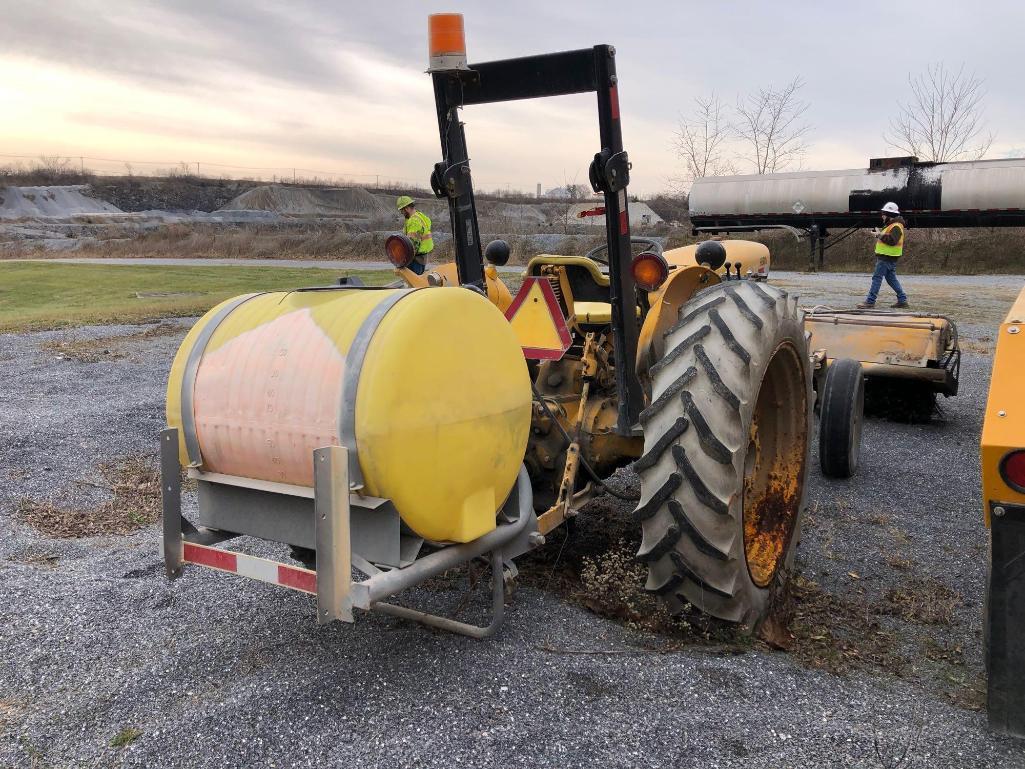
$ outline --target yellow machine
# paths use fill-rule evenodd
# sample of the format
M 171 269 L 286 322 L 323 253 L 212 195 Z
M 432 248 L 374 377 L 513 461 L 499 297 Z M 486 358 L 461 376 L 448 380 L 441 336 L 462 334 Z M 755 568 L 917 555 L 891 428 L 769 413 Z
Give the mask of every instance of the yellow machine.
M 387 239 L 386 254 L 403 280 L 403 288 L 345 285 L 239 297 L 212 309 L 188 335 L 175 361 L 168 386 L 168 428 L 162 435 L 165 564 L 175 578 L 186 562 L 237 573 L 316 595 L 320 621 L 353 620 L 353 609 L 379 611 L 478 637 L 494 633 L 503 615 L 505 581 L 515 576 L 514 557 L 544 543 L 546 534 L 575 516 L 593 495 L 614 492 L 603 480 L 630 462 L 642 480 L 632 516 L 644 534 L 638 557 L 648 565 L 647 588 L 675 612 L 690 604 L 723 620 L 758 626 L 785 583 L 799 536 L 813 416 L 813 359 L 795 297 L 755 279 L 768 270 L 768 252 L 756 244 L 712 242 L 669 252 L 631 240 L 628 214 L 630 162 L 622 145 L 615 49 L 607 45 L 534 57 L 467 65 L 460 16 L 431 16 L 431 68 L 444 156 L 430 175 L 435 195 L 448 200 L 455 261 L 419 276 L 411 270 L 413 246 L 402 234 Z M 582 92 L 597 94 L 601 146 L 590 166 L 591 185 L 605 196 L 606 246 L 583 256 L 538 255 L 514 297 L 497 274 L 510 252 L 500 240 L 481 248 L 461 109 L 470 105 Z M 479 627 L 388 603 L 385 599 L 451 567 L 488 554 L 492 562 L 493 621 Z M 824 382 L 837 465 L 851 470 L 857 454 L 860 366 L 852 360 Z M 243 534 L 290 545 L 301 567 L 216 547 Z M 199 485 L 197 521 L 183 518 L 178 484 L 181 464 Z
M 770 266 L 770 253 L 768 247 L 761 243 L 743 240 L 712 240 L 665 251 L 665 257 L 669 263 L 684 266 L 706 264 L 721 274 L 732 275 L 736 277 L 763 280 L 768 279 Z
M 958 392 L 961 355 L 956 325 L 949 317 L 934 314 L 851 309 L 836 310 L 816 306 L 805 315 L 806 327 L 812 335 L 812 347 L 829 351 L 830 357 L 854 359 L 860 362 L 869 384 L 903 396 L 909 408 L 927 415 L 932 411 L 936 395 L 953 396 Z
M 1025 668 L 1025 512 L 1025 354 L 1025 292 L 1023 288 L 999 330 L 981 441 L 982 492 L 984 521 L 990 532 L 990 555 L 985 614 L 985 651 L 988 674 L 988 705 L 990 726 L 1000 731 L 1025 736 L 1025 689 L 1022 672 Z

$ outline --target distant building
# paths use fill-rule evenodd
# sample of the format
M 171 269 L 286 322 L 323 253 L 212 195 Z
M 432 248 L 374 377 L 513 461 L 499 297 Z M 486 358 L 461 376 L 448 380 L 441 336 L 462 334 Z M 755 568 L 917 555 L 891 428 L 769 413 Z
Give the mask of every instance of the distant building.
M 572 204 L 568 212 L 568 222 L 594 226 L 605 226 L 604 205 L 604 200 L 596 200 L 588 202 Z M 628 210 L 631 226 L 653 225 L 665 221 L 644 202 L 628 202 Z
M 571 195 L 569 191 L 564 187 L 558 187 L 551 189 L 544 193 L 544 197 L 556 199 L 570 199 Z

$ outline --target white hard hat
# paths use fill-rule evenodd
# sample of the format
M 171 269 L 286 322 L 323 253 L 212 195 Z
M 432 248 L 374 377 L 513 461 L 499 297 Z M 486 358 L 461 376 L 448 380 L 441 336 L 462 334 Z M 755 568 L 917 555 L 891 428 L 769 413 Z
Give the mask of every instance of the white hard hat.
M 888 213 L 896 215 L 899 215 L 900 211 L 896 203 L 892 202 L 888 202 L 883 205 L 881 211 L 884 213 Z

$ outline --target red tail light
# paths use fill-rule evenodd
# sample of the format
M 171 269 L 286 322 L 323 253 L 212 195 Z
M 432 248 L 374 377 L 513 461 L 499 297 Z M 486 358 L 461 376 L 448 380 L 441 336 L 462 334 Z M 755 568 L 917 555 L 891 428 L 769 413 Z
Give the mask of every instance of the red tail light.
M 1020 493 L 1025 493 L 1025 450 L 1015 450 L 1005 455 L 1000 464 L 1000 475 L 1008 486 Z
M 631 264 L 631 270 L 635 283 L 645 291 L 654 291 L 667 279 L 669 271 L 667 261 L 660 255 L 646 250 L 634 257 Z

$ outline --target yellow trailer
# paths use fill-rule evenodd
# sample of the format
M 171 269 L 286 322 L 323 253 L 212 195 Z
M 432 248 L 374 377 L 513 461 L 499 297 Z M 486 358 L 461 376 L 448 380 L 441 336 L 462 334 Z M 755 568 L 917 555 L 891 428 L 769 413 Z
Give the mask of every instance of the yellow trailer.
M 1000 327 L 993 366 L 981 440 L 982 495 L 984 523 L 990 531 L 990 554 L 984 618 L 985 652 L 988 674 L 988 711 L 991 728 L 1025 737 L 1025 292 L 1024 288 Z
M 952 396 L 957 394 L 960 363 L 960 353 L 956 324 L 946 316 L 932 314 L 850 309 L 839 310 L 817 307 L 805 314 L 805 326 L 812 335 L 812 348 L 828 350 L 830 358 L 850 358 L 861 362 L 866 377 L 872 378 L 905 380 L 919 383 L 925 392 Z

